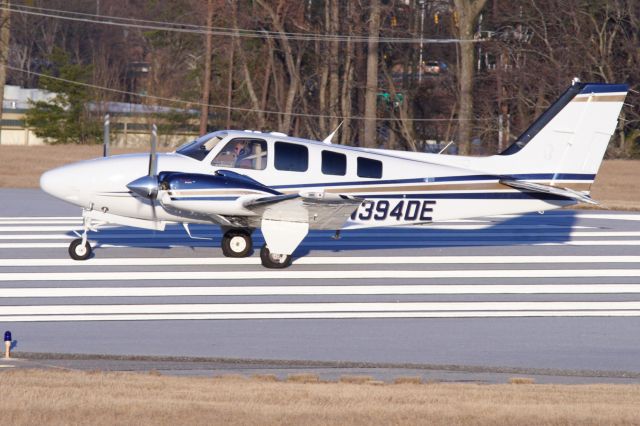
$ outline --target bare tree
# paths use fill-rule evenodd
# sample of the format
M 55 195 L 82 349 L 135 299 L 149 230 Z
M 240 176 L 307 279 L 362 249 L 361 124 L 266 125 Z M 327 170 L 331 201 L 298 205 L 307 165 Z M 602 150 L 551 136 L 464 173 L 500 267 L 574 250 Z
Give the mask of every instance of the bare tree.
M 4 90 L 6 79 L 6 74 L 9 51 L 10 33 L 10 13 L 8 9 L 10 5 L 10 0 L 2 0 L 0 4 L 4 8 L 0 14 L 0 137 L 1 135 L 2 125 L 1 121 L 3 112 Z M 1 144 L 1 137 L 0 142 Z
M 473 37 L 475 33 L 475 27 L 478 16 L 485 4 L 487 0 L 454 0 L 454 3 L 458 18 L 458 33 L 461 40 L 459 48 L 460 52 L 459 75 L 458 74 L 459 90 L 459 112 L 458 117 L 459 121 L 458 142 L 461 154 L 469 154 L 470 148 L 473 116 L 473 93 L 474 71 L 474 48 Z
M 212 53 L 212 35 L 211 31 L 213 23 L 214 7 L 213 0 L 208 0 L 207 7 L 207 27 L 208 31 L 205 37 L 205 62 L 203 74 L 202 95 L 199 134 L 201 135 L 205 134 L 207 130 L 208 114 L 209 109 L 208 107 L 210 96 L 211 73 Z
M 380 22 L 381 9 L 379 0 L 370 0 L 369 27 L 369 33 L 367 57 L 365 99 L 364 122 L 364 134 L 361 142 L 363 146 L 370 147 L 377 147 L 376 129 L 377 121 L 378 66 L 378 54 Z

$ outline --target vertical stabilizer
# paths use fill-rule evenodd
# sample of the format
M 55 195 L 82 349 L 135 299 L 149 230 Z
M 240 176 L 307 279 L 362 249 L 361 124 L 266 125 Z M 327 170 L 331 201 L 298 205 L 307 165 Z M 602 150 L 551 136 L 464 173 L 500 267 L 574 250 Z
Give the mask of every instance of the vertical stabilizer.
M 624 84 L 575 83 L 548 109 L 509 147 L 499 155 L 509 156 L 520 165 L 535 166 L 539 170 L 544 170 L 554 175 L 554 180 L 561 175 L 574 174 L 596 175 L 610 139 L 616 128 L 618 117 L 629 87 Z

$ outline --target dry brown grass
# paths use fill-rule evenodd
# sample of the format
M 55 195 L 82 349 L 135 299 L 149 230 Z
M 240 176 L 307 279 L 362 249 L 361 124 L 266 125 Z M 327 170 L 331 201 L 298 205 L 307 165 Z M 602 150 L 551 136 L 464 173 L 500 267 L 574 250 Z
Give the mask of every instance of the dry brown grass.
M 288 382 L 299 383 L 319 383 L 320 380 L 318 375 L 317 374 L 305 373 L 300 373 L 298 374 L 292 374 L 288 375 L 287 380 Z
M 394 384 L 422 384 L 423 382 L 421 377 L 416 376 L 414 377 L 398 377 L 394 379 Z
M 340 377 L 339 382 L 343 383 L 360 384 L 368 383 L 374 381 L 374 378 L 370 376 L 360 375 L 344 375 Z
M 41 146 L 20 146 L 0 145 L 0 188 L 38 188 L 40 175 L 48 170 L 59 166 L 77 161 L 95 158 L 102 156 L 102 145 L 63 145 Z M 144 152 L 144 149 L 113 148 L 111 154 L 121 154 L 139 152 Z
M 514 378 L 509 378 L 508 383 L 511 384 L 535 384 L 535 379 L 531 378 L 521 377 L 512 377 Z
M 254 380 L 266 382 L 277 382 L 278 380 L 277 376 L 273 374 L 255 374 L 250 377 Z
M 640 161 L 636 160 L 606 160 L 602 165 L 592 189 L 592 198 L 601 203 L 602 207 L 611 209 L 632 210 L 640 210 Z
M 374 425 L 380 424 L 481 425 L 567 425 L 638 424 L 640 417 L 640 385 L 500 385 L 444 384 L 422 385 L 406 384 L 377 386 L 330 383 L 307 384 L 287 382 L 269 382 L 228 377 L 221 379 L 163 376 L 127 373 L 93 373 L 35 370 L 15 370 L 0 373 L 0 414 L 4 425 L 42 424 L 53 425 L 82 424 L 100 425 L 123 424 L 150 425 L 258 424 L 262 425 L 291 424 L 318 425 L 333 424 Z

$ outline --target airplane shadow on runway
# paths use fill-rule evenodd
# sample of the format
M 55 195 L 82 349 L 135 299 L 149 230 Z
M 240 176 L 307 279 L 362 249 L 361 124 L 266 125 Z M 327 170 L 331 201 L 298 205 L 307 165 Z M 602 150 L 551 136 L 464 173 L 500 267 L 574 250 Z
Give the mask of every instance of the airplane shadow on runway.
M 350 251 L 412 248 L 416 249 L 427 248 L 518 246 L 533 244 L 560 244 L 571 240 L 573 227 L 577 221 L 576 212 L 571 210 L 562 210 L 543 214 L 530 214 L 503 219 L 489 218 L 480 218 L 476 221 L 448 223 L 440 223 L 411 228 L 405 227 L 373 228 L 357 230 L 342 230 L 340 239 L 334 240 L 334 231 L 311 231 L 294 253 L 294 258 L 302 257 L 314 251 L 346 252 Z M 190 228 L 193 236 L 211 238 L 210 240 L 190 239 L 182 227 L 177 225 L 170 225 L 164 232 L 143 230 L 127 227 L 104 228 L 97 232 L 90 232 L 89 237 L 94 249 L 118 250 L 114 245 L 125 247 L 150 248 L 164 250 L 178 246 L 197 248 L 204 247 L 219 248 L 222 234 L 219 227 L 211 225 L 195 225 Z M 261 232 L 257 230 L 254 234 L 254 251 L 258 251 L 264 242 Z

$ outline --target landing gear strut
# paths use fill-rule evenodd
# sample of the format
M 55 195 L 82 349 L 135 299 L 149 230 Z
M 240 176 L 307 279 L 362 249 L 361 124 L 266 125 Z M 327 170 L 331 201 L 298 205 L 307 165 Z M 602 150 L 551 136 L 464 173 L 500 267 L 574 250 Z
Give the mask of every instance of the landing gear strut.
M 271 253 L 266 244 L 264 244 L 261 249 L 260 254 L 262 265 L 267 268 L 276 269 L 281 269 L 289 267 L 292 263 L 292 259 L 291 255 L 287 255 Z
M 92 229 L 91 219 L 87 217 L 83 217 L 83 232 L 80 238 L 73 240 L 69 246 L 68 252 L 71 258 L 75 260 L 86 260 L 91 256 L 92 252 L 92 248 L 87 239 L 87 234 L 90 228 Z
M 249 231 L 242 229 L 232 229 L 224 233 L 222 240 L 221 247 L 225 257 L 240 258 L 248 256 L 251 252 L 253 248 L 251 234 Z

